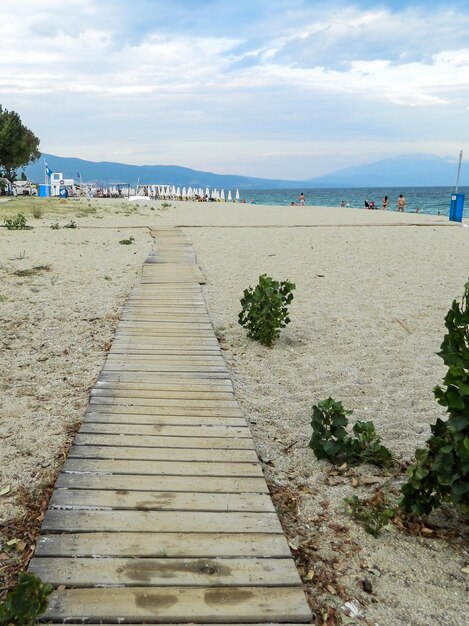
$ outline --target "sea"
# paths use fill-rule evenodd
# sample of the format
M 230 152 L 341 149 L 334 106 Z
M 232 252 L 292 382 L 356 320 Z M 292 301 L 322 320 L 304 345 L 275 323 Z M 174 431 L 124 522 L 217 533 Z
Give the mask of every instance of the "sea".
M 449 214 L 450 203 L 454 188 L 444 187 L 422 187 L 382 188 L 366 187 L 362 188 L 313 188 L 253 190 L 240 190 L 240 198 L 248 203 L 267 205 L 286 206 L 294 202 L 298 205 L 300 193 L 304 193 L 306 205 L 338 207 L 343 203 L 352 208 L 364 208 L 364 201 L 374 201 L 376 208 L 380 209 L 383 196 L 387 195 L 389 199 L 389 210 L 396 210 L 398 196 L 402 193 L 406 199 L 406 212 L 416 212 L 419 208 L 419 213 L 445 216 Z M 464 217 L 469 217 L 469 187 L 459 187 L 458 192 L 465 194 Z

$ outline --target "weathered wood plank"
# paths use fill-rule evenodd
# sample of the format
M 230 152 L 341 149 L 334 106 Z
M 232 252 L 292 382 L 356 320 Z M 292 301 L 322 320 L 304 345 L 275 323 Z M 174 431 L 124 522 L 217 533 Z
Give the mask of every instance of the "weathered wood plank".
M 154 510 L 205 511 L 227 511 L 274 512 L 274 508 L 270 497 L 266 494 L 226 493 L 197 493 L 158 491 L 95 490 L 73 489 L 55 489 L 52 495 L 49 506 L 53 509 L 93 508 L 123 510 Z
M 159 425 L 110 424 L 104 423 L 90 423 L 84 422 L 80 429 L 80 433 L 89 433 L 96 434 L 100 433 L 119 434 L 142 435 L 162 435 L 176 437 L 213 437 L 250 438 L 250 432 L 248 428 L 225 426 L 215 426 L 203 425 L 195 426 Z
M 180 408 L 185 407 L 192 409 L 216 408 L 222 410 L 234 408 L 240 413 L 239 406 L 234 397 L 230 398 L 205 399 L 203 398 L 171 398 L 165 397 L 161 398 L 155 397 L 150 397 L 139 394 L 127 395 L 129 394 L 116 396 L 112 394 L 107 395 L 103 394 L 92 395 L 90 401 L 91 405 L 97 404 L 102 405 L 113 405 L 117 404 L 133 406 L 172 407 L 176 407 Z
M 86 413 L 83 423 L 99 423 L 122 424 L 158 425 L 191 426 L 224 426 L 245 427 L 247 424 L 244 418 L 240 417 L 218 416 L 208 416 L 200 414 L 182 415 L 155 415 L 142 413 L 96 412 L 90 411 Z
M 220 438 L 212 437 L 208 438 L 202 437 L 169 437 L 149 435 L 107 434 L 87 434 L 79 432 L 75 438 L 75 444 L 80 445 L 136 447 L 151 448 L 170 448 L 176 450 L 180 448 L 193 449 L 205 449 L 209 450 L 216 449 L 226 450 L 233 449 L 254 449 L 254 445 L 251 438 L 230 438 L 226 437 Z
M 83 446 L 74 444 L 69 452 L 69 458 L 98 459 L 125 459 L 155 461 L 197 461 L 234 463 L 239 462 L 258 462 L 257 455 L 254 450 L 244 450 L 210 449 L 204 448 L 200 449 L 168 448 L 134 448 L 121 446 L 117 447 L 109 446 Z
M 125 533 L 89 532 L 80 534 L 74 533 L 44 535 L 39 538 L 35 555 L 41 557 L 75 556 L 80 557 L 139 557 L 156 558 L 164 556 L 174 558 L 257 557 L 275 558 L 292 557 L 285 538 L 283 534 L 223 533 L 150 533 Z
M 132 475 L 118 474 L 85 474 L 79 473 L 73 474 L 61 473 L 57 479 L 56 488 L 99 490 L 138 491 L 150 491 L 209 493 L 269 493 L 264 478 L 237 477 L 179 476 L 145 476 L 137 474 Z
M 114 390 L 147 390 L 153 393 L 163 392 L 188 393 L 197 393 L 203 394 L 215 392 L 216 393 L 234 393 L 231 381 L 227 380 L 219 380 L 195 381 L 189 382 L 167 380 L 152 383 L 127 380 L 121 382 L 117 381 L 105 381 L 97 380 L 94 391 L 99 395 L 100 390 L 105 390 L 109 389 Z
M 175 511 L 129 511 L 85 510 L 62 511 L 49 509 L 45 514 L 42 530 L 48 532 L 80 532 L 95 531 L 118 532 L 153 532 L 157 533 L 176 532 L 196 533 L 200 532 L 229 533 L 283 533 L 276 513 L 225 512 Z
M 94 388 L 91 392 L 91 397 L 134 398 L 149 398 L 169 400 L 201 400 L 213 402 L 219 400 L 236 402 L 233 390 L 225 391 L 203 390 L 205 391 L 193 390 L 184 391 L 179 389 L 175 391 L 168 389 L 152 389 L 125 387 L 124 385 L 104 386 L 101 384 L 98 388 Z
M 60 620 L 64 618 L 94 622 L 115 621 L 116 615 L 127 621 L 139 621 L 144 619 L 150 623 L 193 622 L 222 623 L 237 622 L 307 622 L 311 620 L 311 615 L 306 603 L 303 591 L 300 587 L 289 587 L 283 588 L 269 587 L 245 588 L 241 587 L 225 588 L 149 588 L 145 586 L 133 588 L 114 588 L 76 589 L 56 591 L 51 595 L 48 608 L 42 618 L 46 620 Z
M 29 567 L 29 571 L 40 577 L 42 581 L 56 586 L 63 585 L 78 587 L 125 585 L 126 588 L 144 585 L 148 587 L 191 587 L 195 586 L 214 587 L 232 587 L 243 586 L 256 587 L 301 586 L 299 576 L 291 559 L 228 558 L 224 559 L 136 558 L 91 559 L 87 558 L 44 558 L 38 557 L 33 559 Z
M 89 472 L 98 473 L 128 474 L 188 476 L 214 476 L 259 477 L 263 476 L 260 463 L 226 463 L 208 462 L 160 461 L 108 460 L 71 458 L 65 461 L 63 468 L 64 473 L 76 472 L 85 473 Z

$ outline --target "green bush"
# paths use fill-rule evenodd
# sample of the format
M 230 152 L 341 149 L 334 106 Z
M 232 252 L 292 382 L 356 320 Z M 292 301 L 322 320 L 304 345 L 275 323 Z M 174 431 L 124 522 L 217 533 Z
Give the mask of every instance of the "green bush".
M 70 220 L 70 222 L 64 225 L 63 228 L 70 229 L 76 229 L 77 227 L 77 225 L 75 221 L 74 220 Z
M 247 336 L 271 347 L 280 334 L 280 330 L 286 326 L 290 321 L 288 314 L 288 306 L 294 298 L 292 292 L 296 285 L 288 281 L 276 281 L 264 274 L 259 277 L 259 284 L 254 288 L 250 287 L 244 290 L 241 301 L 242 309 L 238 317 L 239 324 L 248 329 Z
M 5 602 L 0 604 L 0 626 L 16 625 L 21 626 L 29 626 L 37 623 L 37 617 L 46 611 L 48 604 L 48 597 L 53 589 L 52 585 L 42 583 L 42 581 L 34 575 L 22 572 L 19 576 L 19 582 L 7 595 Z
M 357 496 L 353 496 L 345 500 L 347 507 L 347 513 L 359 524 L 363 527 L 366 532 L 378 538 L 383 527 L 387 526 L 396 514 L 396 509 L 392 508 L 386 500 L 382 492 L 377 492 L 372 498 L 361 501 Z
M 373 422 L 367 422 L 357 421 L 353 427 L 354 438 L 348 434 L 346 428 L 348 424 L 347 415 L 351 415 L 354 411 L 346 411 L 341 402 L 329 398 L 313 406 L 312 423 L 313 434 L 309 444 L 318 460 L 327 460 L 334 464 L 341 464 L 345 462 L 349 464 L 368 463 L 381 467 L 389 464 L 393 458 L 391 452 L 381 444 L 380 438 L 376 432 Z
M 455 299 L 445 319 L 445 324 L 448 332 L 444 337 L 439 354 L 448 368 L 443 381 L 444 387 L 437 386 L 434 390 L 435 397 L 439 403 L 447 408 L 448 418 L 446 422 L 439 418 L 431 428 L 432 434 L 426 443 L 426 448 L 416 450 L 415 457 L 416 461 L 408 469 L 408 481 L 402 488 L 401 506 L 407 511 L 418 514 L 427 514 L 443 502 L 451 502 L 460 507 L 465 514 L 469 513 L 469 281 L 465 286 L 465 292 L 460 305 Z
M 27 225 L 26 219 L 23 214 L 19 213 L 16 217 L 9 219 L 5 219 L 4 226 L 9 230 L 28 230 L 33 228 Z

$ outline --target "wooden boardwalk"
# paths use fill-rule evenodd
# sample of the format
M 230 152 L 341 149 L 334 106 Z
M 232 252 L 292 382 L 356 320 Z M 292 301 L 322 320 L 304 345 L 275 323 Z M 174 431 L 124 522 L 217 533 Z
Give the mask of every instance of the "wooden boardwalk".
M 247 424 L 234 397 L 232 385 L 207 312 L 200 285 L 203 281 L 192 247 L 180 230 L 169 228 L 155 231 L 156 245 L 144 264 L 141 282 L 131 293 L 106 362 L 92 395 L 85 419 L 59 477 L 44 520 L 35 556 L 28 569 L 56 587 L 44 618 L 47 622 L 87 623 L 302 623 L 312 621 L 301 583 L 269 494 Z

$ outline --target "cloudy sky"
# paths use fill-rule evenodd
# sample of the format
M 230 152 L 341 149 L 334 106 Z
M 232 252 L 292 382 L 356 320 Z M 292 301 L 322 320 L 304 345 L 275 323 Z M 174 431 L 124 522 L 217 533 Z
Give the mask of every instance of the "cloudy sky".
M 0 104 L 19 113 L 24 123 L 41 138 L 41 150 L 58 155 L 139 164 L 173 164 L 217 172 L 277 178 L 302 179 L 391 156 L 421 152 L 456 157 L 462 147 L 469 153 L 469 0 L 384 0 L 380 3 L 369 0 L 171 0 L 0 0 Z

